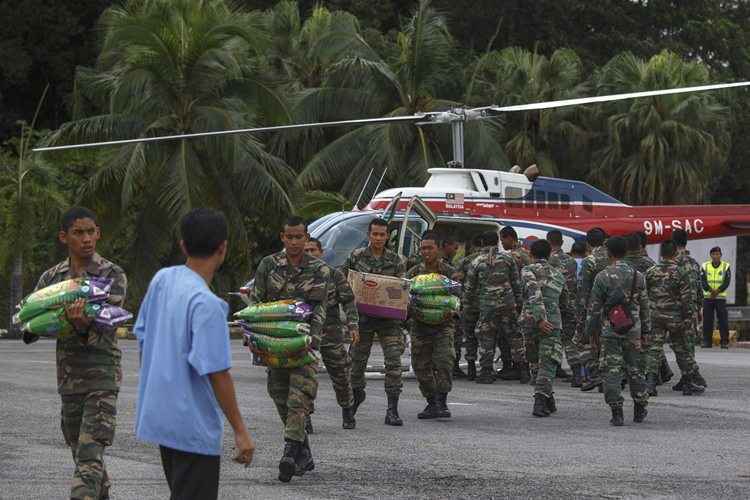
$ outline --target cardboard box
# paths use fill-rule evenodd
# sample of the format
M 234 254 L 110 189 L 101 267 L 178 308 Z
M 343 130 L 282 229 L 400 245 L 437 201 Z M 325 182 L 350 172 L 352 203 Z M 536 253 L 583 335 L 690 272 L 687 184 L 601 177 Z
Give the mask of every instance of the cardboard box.
M 356 299 L 358 311 L 362 314 L 370 317 L 403 320 L 407 318 L 409 299 L 409 281 L 405 279 L 361 272 L 349 271 L 348 280 Z

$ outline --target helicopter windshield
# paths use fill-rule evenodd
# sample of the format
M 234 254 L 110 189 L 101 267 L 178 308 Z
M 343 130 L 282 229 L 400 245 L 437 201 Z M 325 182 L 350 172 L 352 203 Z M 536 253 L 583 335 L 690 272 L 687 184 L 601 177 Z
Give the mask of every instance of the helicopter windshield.
M 351 216 L 338 213 L 337 221 L 330 223 L 332 218 L 327 220 L 320 224 L 313 223 L 310 230 L 311 236 L 319 239 L 324 250 L 323 260 L 333 267 L 341 267 L 354 249 L 368 245 L 368 227 L 371 221 L 379 215 L 379 213 L 361 213 Z

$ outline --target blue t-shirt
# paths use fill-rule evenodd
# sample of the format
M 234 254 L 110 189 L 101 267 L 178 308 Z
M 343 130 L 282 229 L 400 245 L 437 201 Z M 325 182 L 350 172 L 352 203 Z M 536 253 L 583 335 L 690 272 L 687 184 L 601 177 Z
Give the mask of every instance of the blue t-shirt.
M 135 327 L 141 353 L 139 392 L 136 417 L 136 434 L 138 439 L 178 450 L 206 455 L 221 455 L 224 418 L 215 396 L 208 375 L 231 368 L 231 351 L 227 322 L 228 304 L 211 292 L 203 278 L 186 266 L 177 266 L 160 270 L 151 282 L 139 312 Z

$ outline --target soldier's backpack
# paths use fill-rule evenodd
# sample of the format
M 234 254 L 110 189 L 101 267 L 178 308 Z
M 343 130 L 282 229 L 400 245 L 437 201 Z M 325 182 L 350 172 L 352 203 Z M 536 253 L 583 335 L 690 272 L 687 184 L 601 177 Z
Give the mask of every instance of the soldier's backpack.
M 630 308 L 633 300 L 636 284 L 637 272 L 633 269 L 633 278 L 630 293 L 629 301 L 626 304 L 624 300 L 624 295 L 620 292 L 621 297 L 618 303 L 614 304 L 609 310 L 608 315 L 608 319 L 614 332 L 620 335 L 623 335 L 629 332 L 635 325 L 632 312 Z

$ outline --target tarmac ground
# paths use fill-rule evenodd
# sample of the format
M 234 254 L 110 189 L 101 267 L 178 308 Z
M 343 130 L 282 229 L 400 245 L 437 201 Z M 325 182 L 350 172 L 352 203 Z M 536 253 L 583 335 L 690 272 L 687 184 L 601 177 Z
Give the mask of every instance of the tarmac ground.
M 359 409 L 356 430 L 344 430 L 329 378 L 322 372 L 311 440 L 316 470 L 285 485 L 277 481 L 278 465 L 283 449 L 280 421 L 266 391 L 264 368 L 252 366 L 249 354 L 238 341 L 233 341 L 234 377 L 241 409 L 257 445 L 255 460 L 248 469 L 230 461 L 234 441 L 227 425 L 221 476 L 220 499 L 347 498 L 750 498 L 750 349 L 699 350 L 698 361 L 709 386 L 704 396 L 686 397 L 661 385 L 658 397 L 651 400 L 646 423 L 632 423 L 632 402 L 626 395 L 624 428 L 609 426 L 609 410 L 599 392 L 584 393 L 556 380 L 557 413 L 546 419 L 532 417 L 532 388 L 512 381 L 483 385 L 457 380 L 449 397 L 452 420 L 420 421 L 415 416 L 425 405 L 413 378 L 405 378 L 400 408 L 404 427 L 388 427 L 383 424 L 386 402 L 382 381 L 375 377 L 368 382 L 367 399 Z M 0 499 L 66 499 L 74 464 L 62 438 L 59 421 L 60 401 L 55 388 L 55 342 L 46 339 L 27 347 L 18 341 L 0 340 Z M 106 464 L 113 481 L 112 499 L 167 499 L 169 495 L 156 446 L 137 441 L 134 434 L 138 357 L 135 341 L 122 340 L 124 378 L 118 402 L 117 432 L 113 446 L 107 450 Z M 671 366 L 677 372 L 672 353 L 667 350 Z M 374 364 L 380 354 L 373 349 Z

